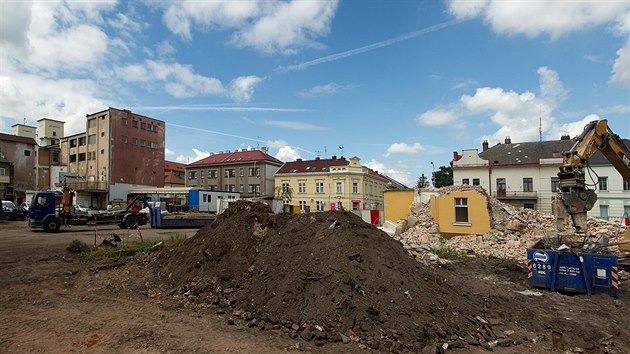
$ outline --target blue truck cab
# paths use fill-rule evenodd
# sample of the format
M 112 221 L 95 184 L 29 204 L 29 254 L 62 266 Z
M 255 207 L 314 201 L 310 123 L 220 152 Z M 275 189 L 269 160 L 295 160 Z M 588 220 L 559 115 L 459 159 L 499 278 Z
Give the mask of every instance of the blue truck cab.
M 48 232 L 54 232 L 58 231 L 61 225 L 60 214 L 56 207 L 56 199 L 55 192 L 50 191 L 48 192 L 37 192 L 32 199 L 29 208 L 29 228 L 42 229 Z

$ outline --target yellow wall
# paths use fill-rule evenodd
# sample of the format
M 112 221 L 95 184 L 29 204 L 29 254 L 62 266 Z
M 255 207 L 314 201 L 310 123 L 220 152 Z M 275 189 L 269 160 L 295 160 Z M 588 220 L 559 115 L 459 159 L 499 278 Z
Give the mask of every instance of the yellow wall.
M 407 219 L 410 211 L 410 207 L 414 199 L 415 190 L 411 189 L 406 189 L 404 190 L 388 190 L 384 191 L 384 219 L 393 223 L 397 223 L 400 219 Z
M 431 196 L 431 213 L 434 220 L 439 226 L 440 233 L 448 235 L 467 234 L 477 234 L 479 235 L 487 233 L 490 229 L 490 218 L 487 203 L 487 199 L 482 195 L 474 191 L 463 191 L 459 192 L 453 192 L 439 197 Z M 466 198 L 468 208 L 468 223 L 455 223 L 455 198 Z

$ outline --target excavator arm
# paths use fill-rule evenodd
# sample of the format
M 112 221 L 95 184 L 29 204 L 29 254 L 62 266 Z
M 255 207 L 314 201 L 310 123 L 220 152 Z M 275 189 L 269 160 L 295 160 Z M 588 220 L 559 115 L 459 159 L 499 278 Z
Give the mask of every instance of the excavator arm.
M 558 173 L 560 194 L 554 199 L 554 207 L 557 216 L 569 214 L 577 231 L 582 232 L 586 230 L 587 212 L 591 210 L 597 199 L 595 191 L 587 188 L 585 176 L 588 160 L 595 152 L 600 151 L 622 176 L 625 181 L 630 183 L 630 151 L 624 144 L 620 137 L 612 132 L 608 126 L 607 120 L 595 120 L 586 125 L 581 135 L 577 137 L 576 142 L 570 150 L 563 153 L 563 163 Z

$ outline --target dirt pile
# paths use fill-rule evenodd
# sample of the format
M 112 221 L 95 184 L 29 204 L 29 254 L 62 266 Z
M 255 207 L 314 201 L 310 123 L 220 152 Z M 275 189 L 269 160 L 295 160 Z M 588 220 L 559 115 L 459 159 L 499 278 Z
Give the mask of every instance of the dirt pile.
M 358 341 L 371 348 L 385 350 L 420 349 L 438 342 L 461 342 L 465 345 L 484 345 L 493 336 L 483 328 L 484 307 L 475 304 L 460 286 L 444 279 L 437 270 L 417 262 L 405 252 L 401 243 L 349 212 L 325 212 L 292 216 L 271 214 L 271 210 L 263 204 L 240 201 L 235 203 L 213 223 L 201 229 L 195 236 L 176 247 L 160 254 L 151 267 L 155 281 L 160 283 L 164 292 L 184 297 L 191 303 L 215 305 L 233 310 L 252 326 L 281 329 L 292 337 L 321 342 L 332 341 Z
M 460 251 L 469 251 L 488 256 L 521 261 L 526 261 L 526 249 L 543 238 L 555 243 L 558 238 L 554 216 L 530 209 L 518 208 L 502 202 L 486 193 L 484 189 L 477 186 L 450 186 L 436 190 L 441 196 L 455 191 L 472 190 L 484 195 L 488 201 L 491 224 L 491 229 L 488 233 L 481 235 L 463 235 L 445 239 L 440 235 L 439 227 L 432 219 L 429 203 L 417 204 L 412 205 L 408 221 L 409 229 L 402 234 L 393 237 L 403 243 L 408 251 L 418 259 L 436 259 L 428 251 L 445 247 Z M 605 235 L 609 238 L 609 243 L 621 242 L 623 235 L 623 228 L 620 224 L 599 219 L 589 218 L 587 242 L 595 242 Z M 584 241 L 584 237 L 570 237 L 564 234 L 562 242 L 571 242 Z M 607 248 L 609 252 L 618 252 L 618 245 Z

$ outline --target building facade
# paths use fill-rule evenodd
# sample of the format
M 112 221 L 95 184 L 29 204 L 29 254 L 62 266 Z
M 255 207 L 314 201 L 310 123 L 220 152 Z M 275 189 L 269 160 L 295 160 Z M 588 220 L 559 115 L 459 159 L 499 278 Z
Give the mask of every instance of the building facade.
M 106 110 L 87 115 L 85 132 L 62 138 L 60 143 L 62 163 L 68 166 L 68 173 L 80 177 L 68 181 L 69 186 L 75 190 L 77 202 L 95 208 L 102 208 L 114 201 L 126 201 L 129 189 L 140 187 L 164 187 L 164 163 L 165 121 L 110 107 Z
M 23 202 L 29 202 L 26 198 L 26 191 L 35 189 L 36 176 L 37 150 L 37 144 L 35 140 L 35 127 L 19 124 L 12 125 L 13 134 L 8 134 L 0 133 L 0 199 L 13 201 L 17 206 Z
M 353 157 L 349 160 L 333 156 L 331 159 L 299 160 L 285 163 L 275 175 L 275 183 L 279 193 L 276 197 L 282 197 L 284 191 L 290 191 L 291 199 L 290 204 L 299 205 L 301 210 L 317 211 L 338 210 L 383 210 L 384 202 L 383 193 L 391 182 L 379 173 L 361 165 L 359 157 Z
M 575 142 L 565 135 L 561 140 L 517 143 L 513 143 L 508 139 L 503 143 L 490 147 L 484 142 L 481 154 L 477 149 L 463 150 L 462 154 L 454 153 L 453 167 L 454 185 L 468 184 L 481 186 L 491 195 L 502 201 L 518 207 L 532 208 L 547 213 L 552 214 L 552 197 L 558 190 L 558 179 L 557 174 L 562 163 L 562 152 L 570 150 Z M 609 219 L 619 219 L 626 213 L 630 214 L 630 189 L 619 173 L 601 153 L 597 152 L 589 159 L 586 181 L 597 192 L 598 200 L 592 210 L 588 212 L 588 216 Z M 628 146 L 630 142 L 624 138 L 624 143 Z
M 274 198 L 274 175 L 283 163 L 279 160 L 267 154 L 267 148 L 259 149 L 246 149 L 214 153 L 203 159 L 186 165 L 186 186 L 206 189 L 213 191 L 240 192 L 241 198 Z
M 171 161 L 165 161 L 164 180 L 164 187 L 184 187 L 186 182 L 185 177 L 185 164 Z
M 43 118 L 38 121 L 38 136 L 40 140 L 40 144 L 38 148 L 37 159 L 37 171 L 36 190 L 48 190 L 56 188 L 56 184 L 60 182 L 60 174 L 67 172 L 67 166 L 62 164 L 60 142 L 64 135 L 64 122 L 47 118 Z

